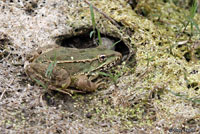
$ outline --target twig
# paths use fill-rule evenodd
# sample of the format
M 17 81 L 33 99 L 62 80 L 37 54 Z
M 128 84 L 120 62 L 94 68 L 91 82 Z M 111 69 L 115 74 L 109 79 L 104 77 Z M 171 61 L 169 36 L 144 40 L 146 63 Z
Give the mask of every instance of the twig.
M 0 97 L 0 101 L 1 101 L 6 91 L 6 87 L 3 91 L 3 92 Z
M 7 89 L 5 88 L 2 93 L 0 97 L 0 101 L 1 101 Z M 10 83 L 6 85 L 9 85 L 13 84 L 13 83 L 15 79 L 16 78 L 12 79 Z
M 103 15 L 106 19 L 110 20 L 113 24 L 117 26 L 117 28 L 121 29 L 120 28 L 120 25 L 113 19 L 111 18 L 103 12 L 99 10 L 99 9 L 88 2 L 87 0 L 84 0 L 85 3 L 90 6 L 91 4 L 92 6 L 92 7 L 98 12 Z

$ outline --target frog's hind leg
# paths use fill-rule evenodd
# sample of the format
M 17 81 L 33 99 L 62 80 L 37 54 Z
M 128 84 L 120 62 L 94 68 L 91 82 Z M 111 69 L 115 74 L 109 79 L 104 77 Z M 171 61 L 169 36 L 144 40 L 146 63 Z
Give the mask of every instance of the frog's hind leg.
M 53 68 L 49 76 L 48 77 L 47 73 L 46 73 L 49 67 L 49 65 L 48 64 L 38 63 L 32 63 L 26 67 L 26 73 L 29 77 L 35 81 L 40 85 L 44 85 L 42 86 L 48 89 L 55 90 L 65 93 L 67 93 L 68 92 L 67 87 L 70 85 L 71 81 L 70 75 L 67 71 L 56 66 Z M 66 89 L 65 90 L 65 91 L 62 90 Z M 39 84 L 42 83 L 44 84 Z M 70 95 L 70 92 L 69 93 Z

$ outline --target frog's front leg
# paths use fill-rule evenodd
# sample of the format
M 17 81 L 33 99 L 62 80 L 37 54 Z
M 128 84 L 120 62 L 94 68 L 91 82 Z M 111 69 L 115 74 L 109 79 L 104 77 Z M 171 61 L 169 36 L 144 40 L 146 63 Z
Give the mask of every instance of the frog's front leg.
M 26 74 L 33 80 L 40 84 L 40 85 L 44 84 L 45 87 L 49 89 L 55 90 L 60 89 L 60 90 L 65 89 L 70 85 L 71 81 L 70 74 L 65 70 L 58 67 L 54 67 L 52 71 L 49 76 L 46 73 L 47 70 L 49 66 L 48 64 L 38 63 L 32 63 L 28 65 L 27 65 L 25 69 Z M 67 90 L 66 91 L 67 93 Z

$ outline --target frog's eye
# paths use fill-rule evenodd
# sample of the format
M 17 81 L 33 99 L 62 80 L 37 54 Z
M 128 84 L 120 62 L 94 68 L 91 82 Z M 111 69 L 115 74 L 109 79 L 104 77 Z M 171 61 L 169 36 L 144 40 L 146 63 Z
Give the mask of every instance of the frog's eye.
M 106 60 L 106 55 L 99 55 L 99 61 L 102 62 Z

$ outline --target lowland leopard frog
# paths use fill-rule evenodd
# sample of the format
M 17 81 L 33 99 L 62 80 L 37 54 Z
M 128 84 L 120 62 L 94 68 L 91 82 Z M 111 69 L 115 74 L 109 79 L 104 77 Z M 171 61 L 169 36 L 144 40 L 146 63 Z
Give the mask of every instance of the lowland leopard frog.
M 98 82 L 92 82 L 92 79 L 98 77 L 98 71 L 103 71 L 108 69 L 115 65 L 120 61 L 122 56 L 121 53 L 111 50 L 100 47 L 92 48 L 81 49 L 62 47 L 61 46 L 49 51 L 39 55 L 31 64 L 27 65 L 25 69 L 26 73 L 29 77 L 37 82 L 41 82 L 49 89 L 56 90 L 64 93 L 71 94 L 78 92 L 84 93 L 87 92 L 93 92 L 99 87 L 100 83 Z M 48 76 L 47 70 L 53 66 L 52 70 L 50 70 L 50 75 Z

